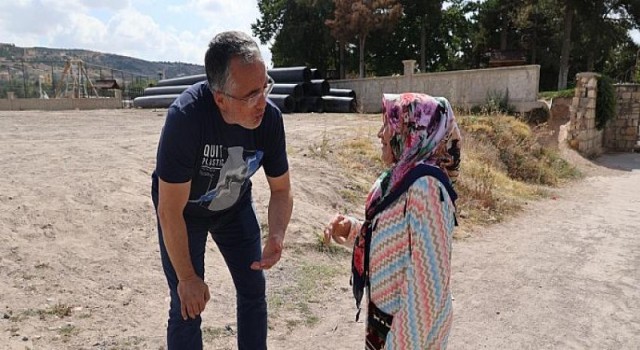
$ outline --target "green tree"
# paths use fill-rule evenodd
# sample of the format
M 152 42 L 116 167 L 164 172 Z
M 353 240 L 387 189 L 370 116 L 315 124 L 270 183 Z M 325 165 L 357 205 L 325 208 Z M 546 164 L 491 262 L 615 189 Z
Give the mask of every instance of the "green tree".
M 406 0 L 401 2 L 404 8 L 404 17 L 406 20 L 403 24 L 411 28 L 412 32 L 419 33 L 419 54 L 420 52 L 419 67 L 424 71 L 427 65 L 427 37 L 434 39 L 442 38 L 442 33 L 441 29 L 443 0 Z M 436 46 L 432 40 L 430 43 L 430 49 L 434 49 Z M 439 48 L 442 49 L 442 44 Z
M 414 8 L 418 1 L 411 1 L 405 0 L 400 2 L 404 8 L 404 13 L 394 31 L 390 33 L 379 31 L 374 32 L 368 42 L 369 61 L 373 70 L 379 75 L 386 75 L 403 72 L 402 59 L 414 59 L 418 61 L 420 72 L 439 71 L 470 68 L 473 44 L 471 38 L 474 28 L 472 22 L 465 16 L 478 6 L 473 2 L 462 0 L 448 1 L 444 7 L 440 1 L 431 2 L 432 7 L 435 2 L 440 8 L 431 10 L 426 16 L 420 15 Z M 423 23 L 427 23 L 425 40 L 421 39 Z
M 263 44 L 272 43 L 271 48 L 274 66 L 293 66 L 302 65 L 317 68 L 324 72 L 333 60 L 334 42 L 324 21 L 333 10 L 333 4 L 331 0 L 261 0 L 257 3 L 262 16 L 252 26 L 253 33 Z
M 569 63 L 574 61 L 574 66 L 587 70 L 593 70 L 602 66 L 614 48 L 627 40 L 629 29 L 638 28 L 640 21 L 640 0 L 564 0 L 564 25 L 558 81 L 558 89 L 564 89 L 567 85 L 567 77 L 571 68 Z M 574 26 L 579 32 L 572 38 L 571 32 Z M 575 57 L 576 53 L 582 57 Z
M 341 29 L 351 35 L 355 33 L 358 41 L 359 57 L 359 75 L 362 79 L 365 75 L 365 48 L 366 40 L 370 33 L 376 30 L 381 29 L 391 31 L 402 15 L 402 5 L 396 0 L 334 0 L 335 7 L 334 18 L 326 21 L 327 26 L 332 29 L 332 33 L 337 40 L 340 39 L 335 35 L 344 36 L 338 33 Z M 350 5 L 350 12 L 348 9 Z

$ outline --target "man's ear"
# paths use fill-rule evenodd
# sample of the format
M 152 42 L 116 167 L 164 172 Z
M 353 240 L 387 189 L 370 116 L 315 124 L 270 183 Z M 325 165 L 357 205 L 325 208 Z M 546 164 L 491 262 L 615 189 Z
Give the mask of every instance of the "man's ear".
M 214 101 L 218 107 L 218 108 L 222 109 L 226 109 L 226 99 L 225 99 L 223 94 L 218 92 L 219 91 L 213 91 L 212 93 Z

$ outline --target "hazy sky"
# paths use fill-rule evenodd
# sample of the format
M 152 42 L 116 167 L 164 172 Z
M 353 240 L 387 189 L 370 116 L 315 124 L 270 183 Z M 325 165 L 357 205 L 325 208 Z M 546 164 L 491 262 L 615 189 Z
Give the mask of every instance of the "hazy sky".
M 257 0 L 187 0 L 181 1 L 159 0 L 0 0 L 0 42 L 26 47 L 40 46 L 56 48 L 68 48 L 85 49 L 130 56 L 152 61 L 178 61 L 198 64 L 202 64 L 207 45 L 212 36 L 221 31 L 235 29 L 245 31 L 251 35 L 250 25 L 255 22 L 259 15 Z M 266 63 L 271 67 L 271 55 L 267 47 L 260 46 Z
M 0 0 L 0 42 L 9 43 L 25 47 L 42 46 L 56 48 L 77 48 L 124 55 L 152 61 L 177 61 L 202 64 L 207 45 L 213 35 L 221 31 L 235 29 L 251 33 L 250 26 L 259 16 L 256 0 L 186 0 L 182 1 L 158 0 Z M 267 46 L 260 46 L 266 63 L 271 68 L 271 54 Z M 632 36 L 636 42 L 640 41 L 639 31 L 633 31 Z

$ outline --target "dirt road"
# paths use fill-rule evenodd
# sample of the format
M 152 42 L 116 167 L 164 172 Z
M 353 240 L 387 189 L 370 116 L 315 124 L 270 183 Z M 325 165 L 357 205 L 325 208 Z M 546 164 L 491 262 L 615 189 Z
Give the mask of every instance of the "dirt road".
M 520 216 L 506 223 L 489 228 L 476 237 L 455 243 L 453 280 L 455 315 L 454 327 L 450 339 L 450 349 L 640 349 L 640 154 L 603 155 L 597 163 L 614 171 L 602 171 L 608 175 L 589 177 L 580 183 L 561 190 L 557 198 L 534 203 Z
M 159 264 L 156 225 L 149 197 L 149 183 L 164 110 L 114 110 L 110 111 L 0 112 L 0 267 L 0 350 L 11 349 L 67 350 L 164 349 L 167 305 L 166 283 Z M 589 178 L 558 191 L 557 198 L 532 203 L 525 212 L 505 223 L 474 232 L 472 237 L 454 243 L 454 325 L 449 349 L 640 349 L 640 154 L 628 154 L 600 158 L 601 165 L 589 165 Z M 287 248 L 277 268 L 268 271 L 269 323 L 269 349 L 363 349 L 363 324 L 354 322 L 355 311 L 348 281 L 349 252 L 328 253 L 320 248 L 317 237 L 325 223 L 338 209 L 353 212 L 363 206 L 345 203 L 340 191 L 351 184 L 322 153 L 337 151 L 341 141 L 365 135 L 374 139 L 379 126 L 379 116 L 311 115 L 288 115 L 285 120 L 296 205 L 287 236 Z M 214 244 L 207 247 L 206 270 L 213 297 L 204 315 L 205 350 L 235 349 L 235 307 L 232 284 Z M 263 176 L 255 176 L 254 194 L 260 216 L 265 218 L 268 193 Z

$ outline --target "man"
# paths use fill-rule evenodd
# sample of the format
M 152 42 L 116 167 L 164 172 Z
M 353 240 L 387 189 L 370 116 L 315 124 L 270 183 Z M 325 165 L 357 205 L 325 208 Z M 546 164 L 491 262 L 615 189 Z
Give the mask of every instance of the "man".
M 273 85 L 255 41 L 245 33 L 231 31 L 217 34 L 210 43 L 204 59 L 207 81 L 195 84 L 181 94 L 169 108 L 158 147 L 156 168 L 152 177 L 152 195 L 158 219 L 159 242 L 163 268 L 169 285 L 171 298 L 167 334 L 168 349 L 202 349 L 201 314 L 210 298 L 209 289 L 204 280 L 204 256 L 208 232 L 217 245 L 230 271 L 236 289 L 238 349 L 243 350 L 266 349 L 267 319 L 264 269 L 269 269 L 280 260 L 285 232 L 291 216 L 293 202 L 291 193 L 282 116 L 279 110 L 266 99 Z M 250 178 L 260 167 L 264 167 L 270 189 L 268 216 L 269 233 L 262 252 L 260 228 L 252 201 Z

